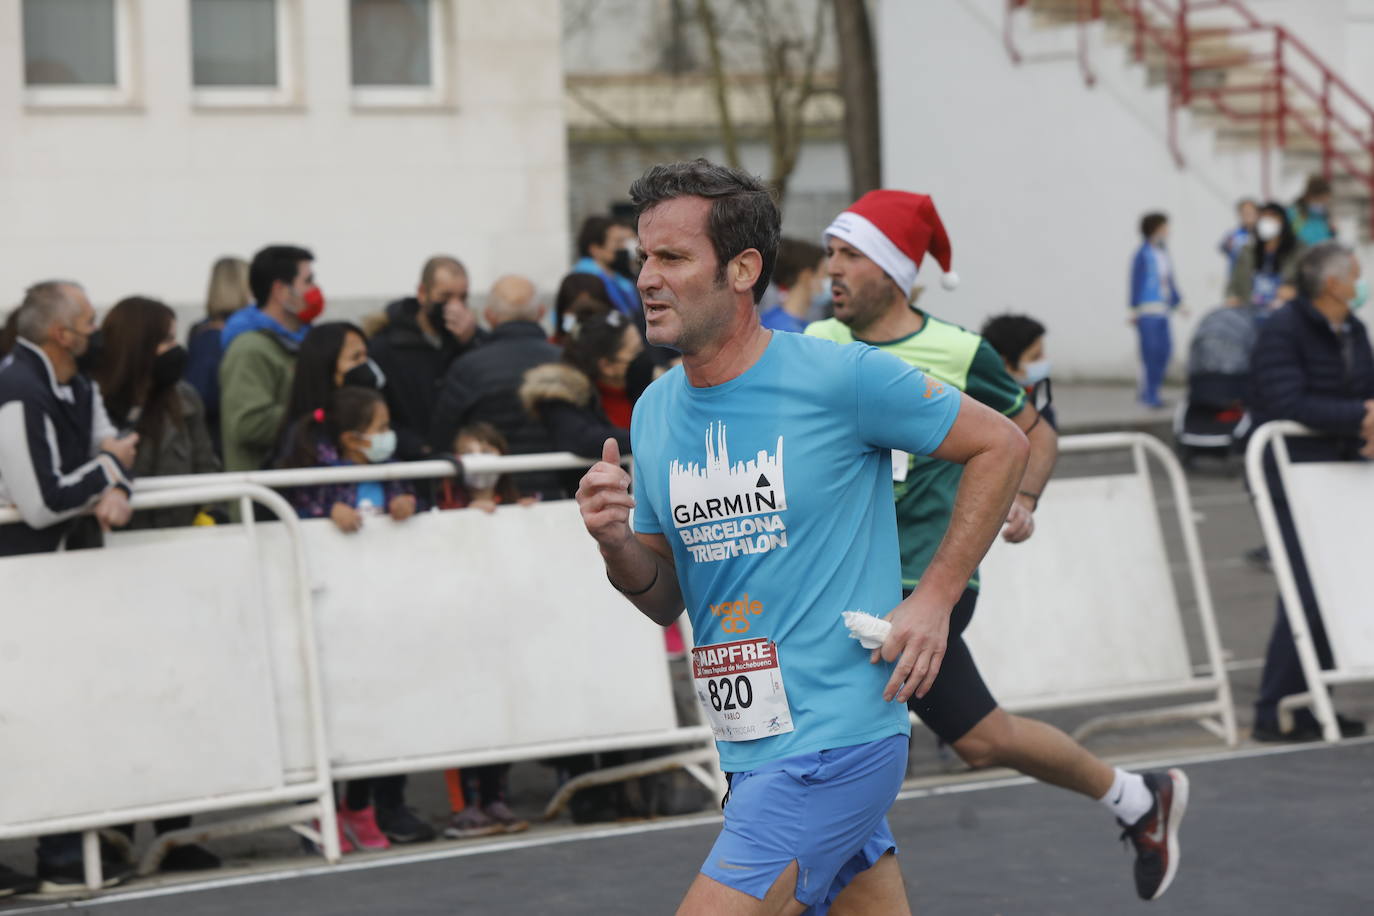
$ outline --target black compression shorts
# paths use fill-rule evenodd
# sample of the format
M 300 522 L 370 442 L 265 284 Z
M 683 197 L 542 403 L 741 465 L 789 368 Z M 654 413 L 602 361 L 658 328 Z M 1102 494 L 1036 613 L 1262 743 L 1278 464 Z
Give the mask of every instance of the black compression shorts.
M 984 682 L 962 635 L 971 620 L 978 596 L 977 590 L 966 588 L 951 612 L 947 647 L 938 676 L 931 690 L 922 698 L 911 697 L 907 702 L 909 709 L 945 743 L 952 744 L 966 734 L 998 705 Z

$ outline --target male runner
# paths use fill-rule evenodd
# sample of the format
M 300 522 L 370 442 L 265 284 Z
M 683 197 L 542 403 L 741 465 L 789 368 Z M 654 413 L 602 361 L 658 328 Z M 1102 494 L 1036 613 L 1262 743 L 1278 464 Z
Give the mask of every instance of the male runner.
M 908 303 L 921 259 L 928 250 L 944 268 L 946 287 L 958 284 L 950 269 L 950 243 L 930 197 L 882 189 L 865 195 L 832 223 L 825 233 L 835 318 L 810 325 L 805 333 L 843 343 L 866 342 L 957 388 L 1012 419 L 1027 434 L 1032 450 L 1003 535 L 1010 542 L 1024 541 L 1035 530 L 1032 516 L 1055 462 L 1058 439 L 1004 368 L 1000 357 L 981 337 L 928 315 Z M 1100 799 L 1117 817 L 1136 849 L 1135 878 L 1137 893 L 1144 900 L 1157 899 L 1171 884 L 1179 861 L 1177 834 L 1187 803 L 1188 780 L 1181 770 L 1141 774 L 1111 768 L 1053 726 L 1009 714 L 998 706 L 983 681 L 962 635 L 973 613 L 980 585 L 975 573 L 953 609 L 947 650 L 939 678 L 926 696 L 909 698 L 908 706 L 971 767 L 1008 766 L 1042 781 Z M 920 455 L 903 455 L 894 468 L 894 486 L 901 547 L 903 591 L 919 587 L 955 510 L 961 467 Z
M 637 488 L 633 498 L 613 440 L 576 494 L 587 529 L 600 546 L 610 581 L 650 619 L 667 626 L 687 607 L 696 640 L 692 673 L 731 783 L 724 828 L 678 911 L 691 916 L 818 913 L 909 914 L 886 814 L 904 777 L 909 729 L 904 701 L 927 692 L 940 667 L 950 610 L 1001 525 L 1024 467 L 1027 442 L 1013 424 L 954 390 L 867 346 L 846 346 L 762 329 L 755 306 L 769 280 L 779 236 L 779 213 L 763 183 L 737 170 L 698 161 L 651 167 L 631 188 L 645 262 L 637 284 L 644 303 L 649 343 L 681 351 L 684 362 L 653 383 L 636 406 L 632 430 Z M 901 601 L 895 515 L 889 486 L 892 448 L 964 464 L 956 518 L 915 592 Z M 892 616 L 892 634 L 872 656 L 848 636 L 840 614 L 847 609 Z

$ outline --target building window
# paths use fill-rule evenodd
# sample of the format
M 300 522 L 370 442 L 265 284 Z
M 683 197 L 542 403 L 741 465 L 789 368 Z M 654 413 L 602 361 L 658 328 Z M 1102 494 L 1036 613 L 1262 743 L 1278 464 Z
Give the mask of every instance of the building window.
M 132 35 L 129 27 L 128 0 L 24 0 L 21 7 L 26 103 L 38 105 L 123 105 L 131 100 Z
M 292 101 L 287 36 L 290 27 L 286 0 L 191 0 L 191 55 L 195 102 L 202 105 L 276 105 Z
M 444 64 L 445 4 L 440 0 L 349 0 L 351 77 L 355 103 L 366 105 L 427 105 L 442 103 L 445 89 Z

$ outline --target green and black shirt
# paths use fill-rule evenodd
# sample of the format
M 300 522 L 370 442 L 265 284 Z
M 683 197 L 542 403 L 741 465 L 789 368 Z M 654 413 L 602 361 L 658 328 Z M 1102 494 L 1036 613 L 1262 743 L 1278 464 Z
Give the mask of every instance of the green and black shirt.
M 999 355 L 981 336 L 955 325 L 927 315 L 921 330 L 893 341 L 863 341 L 899 358 L 932 377 L 956 387 L 1005 416 L 1014 417 L 1026 407 L 1026 393 L 1007 372 Z M 948 526 L 963 466 L 927 456 L 905 455 L 906 472 L 903 476 L 898 456 L 894 455 L 894 479 L 894 486 L 904 589 L 913 589 L 936 552 Z M 856 341 L 848 327 L 834 318 L 810 324 L 805 333 L 844 344 Z M 980 585 L 977 570 L 968 586 L 976 590 Z

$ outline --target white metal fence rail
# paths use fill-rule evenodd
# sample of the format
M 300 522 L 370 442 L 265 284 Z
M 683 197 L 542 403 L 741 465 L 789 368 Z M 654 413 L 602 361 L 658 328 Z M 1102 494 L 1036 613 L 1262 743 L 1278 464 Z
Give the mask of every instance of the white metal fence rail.
M 278 545 L 285 574 L 275 606 L 296 634 L 295 654 L 273 665 L 265 633 L 270 624 L 254 571 L 258 551 L 252 526 L 238 526 L 209 563 L 192 542 L 0 559 L 0 594 L 5 595 L 0 645 L 0 839 L 83 830 L 87 883 L 98 888 L 101 878 L 96 829 L 126 822 L 233 808 L 304 801 L 265 816 L 280 825 L 320 820 L 319 840 L 330 862 L 339 856 L 313 606 L 300 523 L 285 498 L 253 483 L 207 483 L 178 490 L 134 495 L 136 510 L 243 499 L 264 505 L 280 518 Z M 280 750 L 286 731 L 272 688 L 285 671 L 291 673 L 302 714 L 296 735 L 301 752 L 295 767 L 288 767 Z
M 0 631 L 1 770 L 9 794 L 33 778 L 24 808 L 0 803 L 0 839 L 284 800 L 314 800 L 287 813 L 287 821 L 319 818 L 325 855 L 338 858 L 329 781 L 621 748 L 684 745 L 688 751 L 585 778 L 580 785 L 678 764 L 712 787 L 719 785 L 709 728 L 675 719 L 659 629 L 631 614 L 605 581 L 596 550 L 581 529 L 574 502 L 424 514 L 400 524 L 377 516 L 356 535 L 342 535 L 326 520 L 298 521 L 274 487 L 454 476 L 458 467 L 443 460 L 403 464 L 154 478 L 137 481 L 133 505 L 139 509 L 251 499 L 270 507 L 284 522 L 116 534 L 107 550 L 0 559 L 7 624 Z M 1085 729 L 1182 717 L 1198 719 L 1233 744 L 1236 724 L 1186 482 L 1177 461 L 1158 441 L 1138 433 L 1063 438 L 1061 452 L 1128 450 L 1133 472 L 1056 481 L 1038 514 L 1038 535 L 1026 544 L 996 546 L 985 564 L 984 600 L 969 636 L 995 691 L 1010 709 L 1029 709 L 1202 693 L 1202 702 L 1094 719 Z M 1146 456 L 1156 458 L 1170 482 L 1210 673 L 1194 676 L 1155 507 Z M 139 729 L 131 733 L 128 707 L 111 705 L 117 696 L 35 691 L 29 682 L 40 657 L 28 646 L 44 646 L 41 662 L 52 682 L 84 686 L 109 671 L 143 667 Z M 98 630 L 110 651 L 96 654 L 89 639 L 78 653 L 51 628 L 83 621 L 53 614 L 54 603 L 78 609 L 111 592 L 114 610 Z M 589 460 L 561 454 L 464 458 L 466 470 L 508 472 L 585 468 Z M 186 766 L 192 755 L 225 745 L 229 728 L 259 725 L 241 744 L 262 754 L 237 770 L 229 759 Z M 92 734 L 122 743 L 131 765 L 85 778 Z M 226 794 L 183 783 L 178 773 L 201 770 L 232 785 Z M 198 613 L 238 634 L 237 643 L 186 623 Z M 28 643 L 16 620 L 44 628 L 44 639 Z M 263 760 L 273 762 L 279 782 L 263 786 Z M 220 592 L 234 596 L 228 612 L 215 604 Z M 159 672 L 160 660 L 179 658 L 186 664 Z M 0 524 L 19 520 L 12 509 L 0 507 Z M 54 716 L 71 721 L 72 729 L 51 729 Z M 231 678 L 240 696 L 221 701 Z M 158 698 L 158 683 L 174 685 L 172 694 Z M 71 785 L 100 784 L 73 797 Z M 149 632 L 169 635 L 145 646 Z M 140 739 L 159 752 L 138 752 Z M 266 717 L 246 715 L 270 704 Z
M 1111 433 L 1061 438 L 1060 453 L 1123 452 L 1130 455 L 1130 472 L 1053 479 L 1037 511 L 1035 536 L 1021 544 L 995 543 L 983 565 L 980 602 L 968 632 L 968 641 L 993 694 L 1008 710 L 1023 711 L 1198 694 L 1208 695 L 1201 701 L 1138 712 L 1113 714 L 1090 720 L 1076 731 L 1080 738 L 1100 728 L 1192 718 L 1233 745 L 1237 738 L 1229 683 L 1186 479 L 1176 458 L 1157 438 L 1141 433 Z M 1208 672 L 1197 676 L 1186 636 L 1185 619 L 1172 578 L 1148 458 L 1165 472 L 1196 608 L 1196 624 Z
M 1374 591 L 1369 587 L 1370 519 L 1374 517 L 1374 462 L 1292 462 L 1285 438 L 1321 435 L 1295 422 L 1281 421 L 1264 424 L 1253 435 L 1246 451 L 1246 470 L 1292 635 L 1309 691 L 1284 699 L 1280 711 L 1286 721 L 1293 706 L 1310 704 L 1328 742 L 1341 737 L 1330 696 L 1331 685 L 1374 679 Z M 1284 498 L 1290 511 L 1335 664 L 1334 669 L 1322 670 L 1294 576 L 1292 560 L 1285 545 L 1264 463 L 1265 451 L 1272 451 Z

